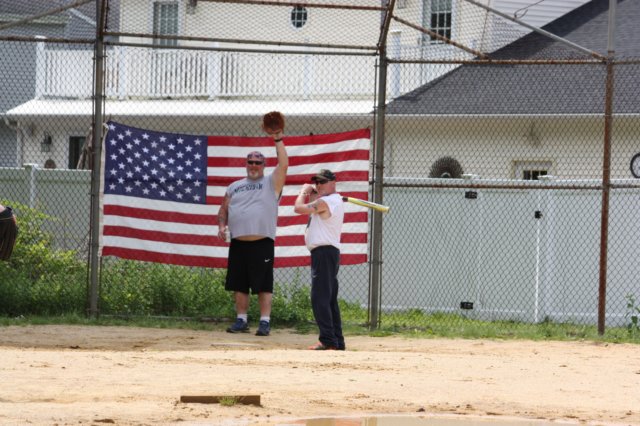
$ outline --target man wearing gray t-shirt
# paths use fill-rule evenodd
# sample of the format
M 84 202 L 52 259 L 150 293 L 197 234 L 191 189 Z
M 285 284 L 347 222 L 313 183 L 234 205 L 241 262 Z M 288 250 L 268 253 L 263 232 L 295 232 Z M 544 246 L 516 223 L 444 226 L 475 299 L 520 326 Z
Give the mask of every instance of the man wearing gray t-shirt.
M 237 317 L 235 323 L 226 330 L 231 333 L 248 332 L 248 314 L 250 293 L 257 294 L 260 307 L 260 320 L 256 336 L 268 336 L 270 332 L 270 318 L 273 288 L 273 273 L 278 207 L 288 168 L 288 156 L 283 141 L 283 128 L 272 128 L 263 126 L 264 131 L 273 138 L 277 155 L 277 165 L 273 173 L 265 176 L 265 156 L 259 151 L 250 152 L 246 159 L 247 177 L 232 183 L 227 189 L 218 214 L 219 238 L 225 240 L 229 232 L 231 240 L 229 250 L 228 265 L 225 289 L 234 292 L 235 304 Z M 265 114 L 265 124 L 270 114 L 281 114 L 276 112 Z

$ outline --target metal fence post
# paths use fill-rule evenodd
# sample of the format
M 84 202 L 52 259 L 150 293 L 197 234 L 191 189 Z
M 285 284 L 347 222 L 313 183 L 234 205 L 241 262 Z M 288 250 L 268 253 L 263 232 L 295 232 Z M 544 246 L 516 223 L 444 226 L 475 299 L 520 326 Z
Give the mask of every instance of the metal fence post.
M 95 51 L 94 90 L 93 140 L 93 162 L 91 186 L 91 220 L 90 271 L 89 312 L 90 317 L 96 317 L 98 313 L 98 296 L 99 262 L 100 210 L 99 205 L 100 191 L 101 160 L 103 124 L 104 76 L 104 24 L 106 16 L 106 10 L 107 0 L 98 0 L 96 4 L 96 14 L 97 18 Z
M 606 79 L 605 98 L 604 135 L 604 146 L 603 163 L 601 221 L 600 252 L 599 289 L 598 306 L 598 334 L 603 335 L 605 331 L 606 311 L 607 271 L 609 213 L 611 178 L 611 137 L 613 117 L 614 64 L 614 41 L 616 6 L 616 0 L 610 0 L 609 4 L 608 41 L 608 56 L 606 64 L 607 75 Z

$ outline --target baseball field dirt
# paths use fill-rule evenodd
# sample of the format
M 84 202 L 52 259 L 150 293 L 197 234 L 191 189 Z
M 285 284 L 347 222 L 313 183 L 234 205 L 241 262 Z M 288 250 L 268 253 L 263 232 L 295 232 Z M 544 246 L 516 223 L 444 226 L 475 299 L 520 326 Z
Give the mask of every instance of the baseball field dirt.
M 166 424 L 257 425 L 294 424 L 298 419 L 330 416 L 369 417 L 378 415 L 478 417 L 498 419 L 522 418 L 595 425 L 640 425 L 640 349 L 639 345 L 587 342 L 551 342 L 499 340 L 416 339 L 400 337 L 347 336 L 347 351 L 312 351 L 305 348 L 316 342 L 314 335 L 300 335 L 290 330 L 274 329 L 270 337 L 225 333 L 222 329 L 207 331 L 124 327 L 45 325 L 0 327 L 0 424 L 71 425 L 85 424 L 150 425 Z M 234 403 L 233 397 L 225 404 L 181 403 L 181 396 L 236 396 L 259 395 L 260 405 Z

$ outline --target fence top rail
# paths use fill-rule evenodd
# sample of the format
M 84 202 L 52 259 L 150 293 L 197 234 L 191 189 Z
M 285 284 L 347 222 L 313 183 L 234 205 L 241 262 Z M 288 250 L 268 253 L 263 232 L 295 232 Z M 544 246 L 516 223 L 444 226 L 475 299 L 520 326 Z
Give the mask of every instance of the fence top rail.
M 497 189 L 555 189 L 590 190 L 603 190 L 602 180 L 598 179 L 560 179 L 549 176 L 544 176 L 539 180 L 493 179 L 482 179 L 474 175 L 464 175 L 464 177 L 459 179 L 445 178 L 424 178 L 402 177 L 385 177 L 382 185 L 386 187 L 405 188 L 454 188 Z M 633 188 L 640 188 L 640 179 L 611 179 L 611 187 L 618 189 Z

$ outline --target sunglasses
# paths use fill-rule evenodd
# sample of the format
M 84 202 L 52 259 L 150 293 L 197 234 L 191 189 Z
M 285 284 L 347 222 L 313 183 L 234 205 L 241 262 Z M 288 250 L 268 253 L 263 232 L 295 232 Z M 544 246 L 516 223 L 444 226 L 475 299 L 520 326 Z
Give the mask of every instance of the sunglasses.
M 324 180 L 316 179 L 315 182 L 317 184 L 325 184 L 329 182 L 328 180 Z
M 251 160 L 247 160 L 247 164 L 252 165 L 262 165 L 263 163 L 263 161 L 257 161 Z

